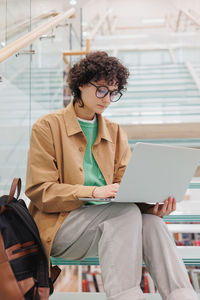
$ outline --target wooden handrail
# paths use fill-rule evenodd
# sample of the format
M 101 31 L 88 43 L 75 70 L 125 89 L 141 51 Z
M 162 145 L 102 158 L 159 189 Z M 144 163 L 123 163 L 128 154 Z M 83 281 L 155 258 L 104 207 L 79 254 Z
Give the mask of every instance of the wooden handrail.
M 0 35 L 0 39 L 4 37 L 6 31 L 6 36 L 8 37 L 20 30 L 29 25 L 31 21 L 32 24 L 40 20 L 49 18 L 50 17 L 54 17 L 58 15 L 58 12 L 51 10 L 53 11 L 47 12 L 49 13 L 44 13 L 40 15 L 27 20 L 17 24 L 12 24 L 8 30 L 5 30 L 4 28 L 4 32 L 1 32 Z
M 166 23 L 171 27 L 173 31 L 176 31 L 176 28 L 171 19 L 171 16 L 168 14 L 166 14 L 165 17 Z
M 83 31 L 87 31 L 88 29 L 89 28 L 90 28 L 92 22 L 93 24 L 94 20 L 99 19 L 99 14 L 96 14 L 90 21 L 90 22 L 83 26 Z
M 189 9 L 189 11 L 194 17 L 196 14 L 196 17 L 200 18 L 200 12 L 194 9 Z
M 67 51 L 63 51 L 63 59 L 65 62 L 65 57 L 68 56 L 78 56 L 85 55 L 90 52 L 90 41 L 91 41 L 88 37 L 86 40 L 86 46 L 85 50 L 81 51 L 82 50 L 75 51 L 71 50 Z
M 83 51 L 79 50 L 81 51 L 64 51 L 63 53 L 63 57 L 68 56 L 78 56 L 87 54 L 89 52 Z
M 54 17 L 58 15 L 58 12 L 53 11 L 49 11 L 51 12 L 41 14 L 41 15 L 35 17 L 30 20 L 24 21 L 23 22 L 16 25 L 11 25 L 11 28 L 7 29 L 9 30 L 4 30 L 4 32 L 1 32 L 0 35 L 0 39 L 2 39 L 5 35 L 6 32 L 6 36 L 9 37 L 11 36 L 18 31 L 24 28 L 25 27 L 30 25 L 30 21 L 32 24 L 39 21 L 40 20 L 47 19 L 51 17 Z
M 186 64 L 185 65 L 194 81 L 199 91 L 200 91 L 200 81 L 199 77 L 191 63 L 188 61 L 184 63 Z
M 89 37 L 90 40 L 92 40 L 97 32 L 100 28 L 110 13 L 109 9 L 103 16 L 104 17 L 100 18 L 99 22 L 97 24 L 94 28 Z
M 27 34 L 15 41 L 11 43 L 7 46 L 1 49 L 0 50 L 0 63 L 16 53 L 23 48 L 28 45 L 32 42 L 37 39 L 42 35 L 47 32 L 58 24 L 63 20 L 67 18 L 73 18 L 75 14 L 75 10 L 76 9 L 72 8 L 68 10 L 59 14 L 45 24 L 43 24 L 39 26 Z
M 89 36 L 86 40 L 86 45 L 85 50 L 81 51 L 64 51 L 63 54 L 63 59 L 66 56 L 83 55 L 84 55 L 90 52 L 91 41 L 92 41 L 96 33 L 100 28 L 110 13 L 109 9 L 104 15 L 98 22 Z
M 171 19 L 169 15 L 166 15 L 166 20 L 171 28 L 176 32 L 179 30 L 180 20 L 182 15 L 184 15 L 190 20 L 198 27 L 200 27 L 200 22 L 189 12 L 183 9 L 179 10 L 177 19 L 175 27 L 172 23 L 171 20 Z
M 200 22 L 190 13 L 182 9 L 182 10 L 179 11 L 179 13 L 176 25 L 176 31 L 178 31 L 180 22 L 180 19 L 182 14 L 186 16 L 187 16 L 187 18 L 191 20 L 197 27 L 200 27 Z

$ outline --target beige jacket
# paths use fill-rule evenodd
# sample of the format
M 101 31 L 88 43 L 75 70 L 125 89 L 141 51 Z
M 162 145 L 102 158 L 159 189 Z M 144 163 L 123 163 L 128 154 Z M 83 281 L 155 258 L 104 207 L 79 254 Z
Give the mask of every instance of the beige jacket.
M 83 160 L 87 142 L 77 119 L 72 102 L 68 107 L 44 116 L 37 121 L 33 126 L 30 147 L 28 157 L 26 184 L 26 194 L 31 201 L 29 209 L 37 224 L 44 247 L 48 257 L 50 256 L 51 246 L 56 233 L 69 212 L 82 206 L 83 204 L 78 197 L 92 197 L 94 186 L 84 186 Z M 92 148 L 92 152 L 97 163 L 104 177 L 107 184 L 115 183 L 119 183 L 125 170 L 127 164 L 130 157 L 130 150 L 126 135 L 118 125 L 98 115 L 98 135 Z

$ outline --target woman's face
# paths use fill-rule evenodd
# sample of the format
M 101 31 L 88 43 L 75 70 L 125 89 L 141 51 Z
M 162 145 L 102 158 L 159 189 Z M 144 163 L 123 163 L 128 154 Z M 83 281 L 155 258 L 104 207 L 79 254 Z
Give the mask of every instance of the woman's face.
M 86 85 L 79 87 L 79 88 L 81 92 L 81 97 L 84 104 L 84 109 L 92 114 L 93 112 L 93 114 L 97 113 L 98 114 L 102 114 L 106 108 L 110 105 L 111 101 L 110 100 L 110 92 L 103 98 L 99 98 L 96 96 L 96 92 L 97 88 L 96 87 L 91 84 L 93 84 L 97 86 L 103 86 L 108 88 L 110 90 L 108 91 L 116 91 L 118 88 L 118 86 L 114 84 L 112 85 L 108 85 L 105 80 L 100 80 L 97 82 L 91 81 L 91 83 L 89 83 Z

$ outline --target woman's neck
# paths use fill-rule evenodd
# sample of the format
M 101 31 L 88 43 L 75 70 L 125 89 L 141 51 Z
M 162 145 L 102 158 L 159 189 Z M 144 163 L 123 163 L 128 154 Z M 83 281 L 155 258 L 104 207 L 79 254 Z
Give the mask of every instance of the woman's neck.
M 84 106 L 85 107 L 80 107 L 78 103 L 75 103 L 74 110 L 75 108 L 75 112 L 78 118 L 79 117 L 80 119 L 87 120 L 93 120 L 95 115 L 95 113 L 91 111 L 87 110 L 88 109 Z

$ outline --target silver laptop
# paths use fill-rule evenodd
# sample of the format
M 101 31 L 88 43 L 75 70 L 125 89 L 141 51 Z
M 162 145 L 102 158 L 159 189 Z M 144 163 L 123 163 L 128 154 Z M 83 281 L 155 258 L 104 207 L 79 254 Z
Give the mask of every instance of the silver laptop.
M 196 169 L 198 164 L 200 161 L 200 150 L 190 148 L 156 144 L 144 143 L 136 143 L 129 162 L 122 179 L 119 189 L 115 198 L 108 198 L 104 199 L 94 198 L 79 198 L 83 201 L 98 201 L 121 202 L 138 202 L 155 203 L 157 202 L 162 203 L 170 196 L 175 197 L 177 202 L 182 200 Z

